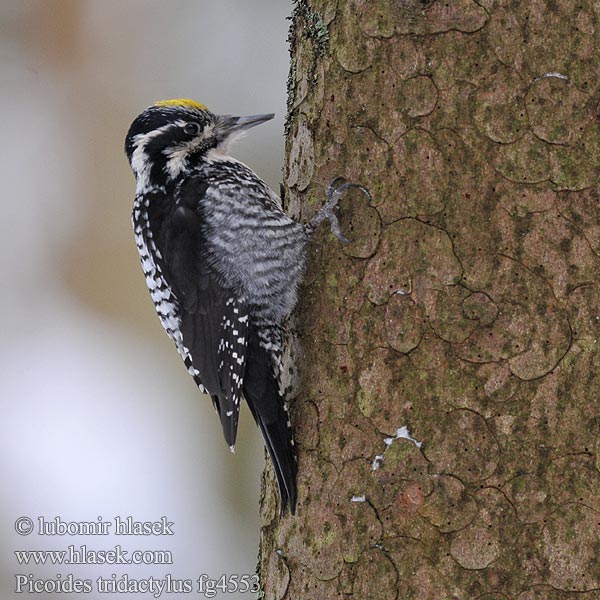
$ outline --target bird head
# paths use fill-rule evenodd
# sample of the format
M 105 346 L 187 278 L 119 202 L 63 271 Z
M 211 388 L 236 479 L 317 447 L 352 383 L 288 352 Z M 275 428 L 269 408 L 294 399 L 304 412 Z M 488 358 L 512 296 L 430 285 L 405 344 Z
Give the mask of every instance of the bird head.
M 273 118 L 273 114 L 245 116 L 215 115 L 204 105 L 191 99 L 176 99 L 158 102 L 144 110 L 133 122 L 127 134 L 125 142 L 125 151 L 138 182 L 145 186 L 164 185 L 170 180 L 176 179 L 195 165 L 205 161 L 217 160 L 227 155 L 230 142 L 248 129 Z

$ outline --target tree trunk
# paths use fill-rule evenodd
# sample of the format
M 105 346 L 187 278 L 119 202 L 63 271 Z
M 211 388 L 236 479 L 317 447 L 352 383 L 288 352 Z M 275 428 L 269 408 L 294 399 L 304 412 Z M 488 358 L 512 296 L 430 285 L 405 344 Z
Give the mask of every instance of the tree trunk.
M 531 2 L 379 0 L 313 0 L 296 2 L 291 33 L 292 57 L 286 185 L 289 211 L 307 221 L 323 202 L 325 186 L 337 175 L 368 187 L 372 201 L 356 190 L 348 193 L 340 208 L 342 230 L 354 242 L 343 246 L 323 227 L 316 236 L 298 318 L 304 357 L 302 390 L 291 406 L 299 454 L 299 502 L 296 516 L 278 517 L 272 475 L 267 473 L 262 505 L 261 576 L 266 599 L 445 599 L 592 600 L 600 588 L 600 391 L 598 341 L 600 334 L 600 233 L 599 190 L 600 140 L 597 110 L 600 79 L 599 4 L 553 0 Z

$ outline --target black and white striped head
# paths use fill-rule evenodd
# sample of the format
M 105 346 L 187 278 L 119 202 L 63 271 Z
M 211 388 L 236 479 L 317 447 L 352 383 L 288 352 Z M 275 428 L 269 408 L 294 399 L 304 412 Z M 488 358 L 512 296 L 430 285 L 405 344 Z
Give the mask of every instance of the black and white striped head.
M 205 105 L 189 99 L 176 99 L 158 102 L 143 111 L 133 122 L 127 134 L 125 142 L 125 151 L 138 182 L 138 188 L 150 189 L 156 187 L 164 187 L 168 182 L 176 179 L 200 162 L 214 160 L 227 154 L 229 143 L 241 133 L 250 128 L 273 118 L 274 114 L 267 114 L 242 117 L 226 115 L 216 115 L 209 111 Z

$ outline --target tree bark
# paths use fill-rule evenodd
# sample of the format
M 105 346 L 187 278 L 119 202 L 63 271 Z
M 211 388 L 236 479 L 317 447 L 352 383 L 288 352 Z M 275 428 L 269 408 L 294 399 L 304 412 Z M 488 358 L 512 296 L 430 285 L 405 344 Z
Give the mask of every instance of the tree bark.
M 289 212 L 307 221 L 324 201 L 324 188 L 337 175 L 368 187 L 373 199 L 349 191 L 340 208 L 342 230 L 353 242 L 342 246 L 323 226 L 311 248 L 310 265 L 299 311 L 299 332 L 305 355 L 301 392 L 291 406 L 299 452 L 299 501 L 296 517 L 278 515 L 273 477 L 268 471 L 262 501 L 261 576 L 266 599 L 443 599 L 592 600 L 600 591 L 600 393 L 598 340 L 600 336 L 600 249 L 599 172 L 600 6 L 589 1 L 541 0 L 531 1 L 303 0 L 296 3 L 291 33 L 292 58 L 286 185 Z

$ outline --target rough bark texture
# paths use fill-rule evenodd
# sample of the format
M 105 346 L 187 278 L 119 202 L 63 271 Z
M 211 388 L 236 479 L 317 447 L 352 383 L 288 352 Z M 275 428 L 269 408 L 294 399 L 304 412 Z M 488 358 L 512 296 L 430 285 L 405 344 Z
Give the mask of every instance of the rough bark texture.
M 359 192 L 350 192 L 340 207 L 342 228 L 354 243 L 344 247 L 323 228 L 311 252 L 311 263 L 299 315 L 301 339 L 306 356 L 302 391 L 292 406 L 300 453 L 298 515 L 278 517 L 272 476 L 267 474 L 262 506 L 261 575 L 267 599 L 443 599 L 592 600 L 600 597 L 600 399 L 598 338 L 600 334 L 600 244 L 599 177 L 600 4 L 585 0 L 509 1 L 316 0 L 297 2 L 293 24 L 287 181 L 290 211 L 306 220 L 323 201 L 325 185 L 337 175 L 365 185 L 372 193 L 371 203 Z

